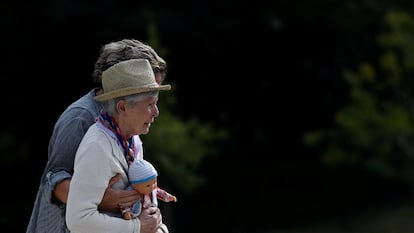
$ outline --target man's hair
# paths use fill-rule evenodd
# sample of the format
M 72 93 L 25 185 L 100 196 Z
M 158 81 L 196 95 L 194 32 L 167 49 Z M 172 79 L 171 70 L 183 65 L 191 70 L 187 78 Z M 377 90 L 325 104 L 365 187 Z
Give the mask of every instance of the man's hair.
M 162 77 L 161 82 L 165 77 L 167 69 L 167 64 L 164 59 L 159 56 L 152 47 L 138 40 L 134 39 L 124 39 L 122 40 L 108 43 L 102 46 L 100 50 L 98 59 L 95 63 L 95 67 L 94 71 L 92 75 L 93 81 L 98 87 L 102 88 L 101 78 L 102 72 L 113 65 L 122 61 L 141 58 L 142 59 L 146 59 L 150 62 L 151 66 L 155 73 L 160 72 Z

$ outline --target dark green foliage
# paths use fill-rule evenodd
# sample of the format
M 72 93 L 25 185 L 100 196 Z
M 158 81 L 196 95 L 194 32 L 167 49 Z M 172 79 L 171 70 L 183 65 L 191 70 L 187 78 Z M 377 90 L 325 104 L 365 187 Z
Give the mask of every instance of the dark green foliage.
M 344 163 L 363 167 L 374 172 L 378 172 L 387 178 L 414 182 L 414 131 L 413 92 L 412 79 L 414 71 L 414 19 L 405 12 L 390 12 L 384 16 L 384 32 L 378 36 L 378 46 L 381 52 L 377 60 L 369 61 L 361 61 L 356 71 L 344 70 L 344 77 L 349 87 L 348 102 L 334 114 L 334 126 L 328 129 L 318 130 L 311 133 L 305 134 L 305 143 L 313 146 L 317 145 L 323 155 L 322 159 L 327 165 L 336 166 Z

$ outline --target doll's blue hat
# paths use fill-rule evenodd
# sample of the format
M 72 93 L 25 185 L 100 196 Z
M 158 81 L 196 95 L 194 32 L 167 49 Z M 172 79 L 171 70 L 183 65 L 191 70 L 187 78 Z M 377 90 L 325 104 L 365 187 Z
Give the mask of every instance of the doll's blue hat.
M 152 164 L 146 160 L 142 159 L 136 159 L 129 165 L 128 176 L 129 174 L 129 179 L 131 184 L 137 184 L 146 182 L 155 178 L 159 175 L 158 174 L 156 170 Z

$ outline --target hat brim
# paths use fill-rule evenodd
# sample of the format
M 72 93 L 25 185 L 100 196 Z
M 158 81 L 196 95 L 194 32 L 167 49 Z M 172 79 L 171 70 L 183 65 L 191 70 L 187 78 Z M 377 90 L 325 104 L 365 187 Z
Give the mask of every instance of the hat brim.
M 105 101 L 119 97 L 146 92 L 164 90 L 171 90 L 171 85 L 167 84 L 168 85 L 160 85 L 157 87 L 132 87 L 120 89 L 108 92 L 94 97 L 95 100 L 101 102 Z

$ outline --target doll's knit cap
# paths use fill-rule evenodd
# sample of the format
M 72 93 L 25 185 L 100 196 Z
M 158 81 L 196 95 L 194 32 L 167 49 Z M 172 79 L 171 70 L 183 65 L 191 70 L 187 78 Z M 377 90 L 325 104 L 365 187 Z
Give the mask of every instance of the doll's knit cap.
M 159 175 L 158 174 L 156 170 L 152 164 L 146 160 L 142 159 L 136 159 L 138 160 L 134 160 L 129 166 L 129 170 L 128 173 L 130 181 L 131 184 L 135 184 L 142 183 L 146 182 L 155 178 Z

